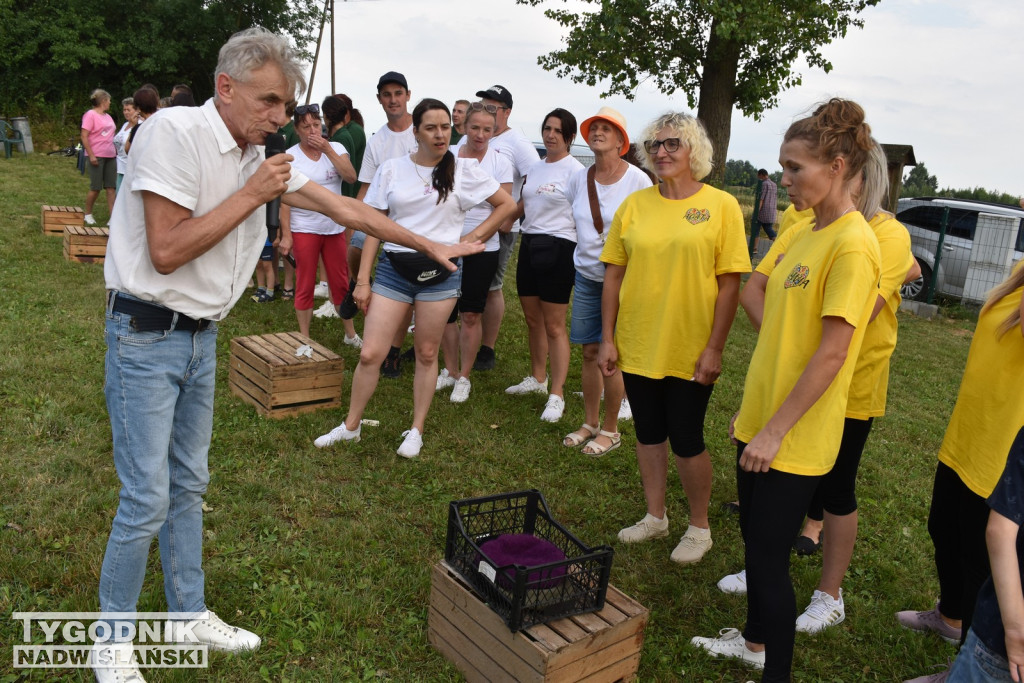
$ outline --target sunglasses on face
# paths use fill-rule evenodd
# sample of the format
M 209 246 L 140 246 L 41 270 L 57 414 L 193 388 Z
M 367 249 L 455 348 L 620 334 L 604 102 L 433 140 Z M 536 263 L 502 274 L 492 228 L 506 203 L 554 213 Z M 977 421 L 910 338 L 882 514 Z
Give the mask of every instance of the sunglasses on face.
M 295 116 L 302 117 L 308 114 L 311 114 L 316 117 L 320 117 L 320 106 L 314 103 L 313 104 L 298 106 L 295 110 Z
M 479 102 L 474 102 L 469 105 L 467 113 L 470 111 L 484 111 L 491 114 L 496 114 L 498 110 L 503 110 L 508 109 L 508 107 L 486 104 Z
M 674 153 L 681 147 L 681 141 L 678 137 L 674 137 L 663 140 L 650 140 L 644 141 L 643 145 L 647 153 L 652 155 L 657 154 L 658 149 L 663 146 L 668 153 Z

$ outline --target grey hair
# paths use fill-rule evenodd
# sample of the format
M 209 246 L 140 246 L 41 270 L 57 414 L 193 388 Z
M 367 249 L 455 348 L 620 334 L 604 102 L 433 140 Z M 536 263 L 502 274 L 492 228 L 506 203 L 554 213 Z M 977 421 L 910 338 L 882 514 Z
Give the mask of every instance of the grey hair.
M 92 106 L 97 106 L 104 100 L 110 100 L 111 98 L 110 94 L 106 91 L 102 89 L 95 89 L 90 96 L 90 101 L 92 104 Z
M 122 99 L 121 103 L 122 107 L 132 105 L 130 106 L 135 106 L 134 98 L 132 97 L 127 97 Z
M 662 129 L 669 127 L 689 151 L 691 173 L 694 180 L 699 181 L 706 177 L 712 170 L 714 150 L 703 123 L 694 116 L 681 112 L 670 112 L 660 116 L 648 125 L 642 133 L 641 141 L 654 140 Z M 637 145 L 637 151 L 645 167 L 656 173 L 652 158 L 642 143 Z
M 888 192 L 888 166 L 885 154 L 880 145 L 872 138 L 874 144 L 867 154 L 867 158 L 862 171 L 862 182 L 861 187 L 856 197 L 857 207 L 866 220 L 870 221 L 875 215 L 884 210 L 882 204 Z
M 216 79 L 223 73 L 239 81 L 245 82 L 253 70 L 258 69 L 268 63 L 273 63 L 279 66 L 296 98 L 306 91 L 306 82 L 301 64 L 294 50 L 286 37 L 275 34 L 261 27 L 255 27 L 235 33 L 220 49 L 214 75 Z

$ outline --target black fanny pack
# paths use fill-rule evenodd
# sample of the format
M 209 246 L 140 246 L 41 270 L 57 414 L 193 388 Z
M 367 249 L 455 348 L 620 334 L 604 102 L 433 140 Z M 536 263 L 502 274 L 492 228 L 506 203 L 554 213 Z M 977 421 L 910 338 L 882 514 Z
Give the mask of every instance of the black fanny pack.
M 450 276 L 451 272 L 447 268 L 423 254 L 418 252 L 385 252 L 391 264 L 396 272 L 412 284 L 422 286 L 431 285 L 442 282 Z M 457 259 L 451 259 L 451 263 L 457 263 Z

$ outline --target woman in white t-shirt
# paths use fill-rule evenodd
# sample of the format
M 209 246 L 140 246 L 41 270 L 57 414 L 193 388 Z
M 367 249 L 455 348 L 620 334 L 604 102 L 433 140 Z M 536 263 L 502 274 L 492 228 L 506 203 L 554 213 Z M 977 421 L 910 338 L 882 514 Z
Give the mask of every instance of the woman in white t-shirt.
M 127 165 L 128 158 L 125 144 L 132 130 L 139 123 L 139 111 L 132 97 L 122 99 L 122 111 L 125 121 L 118 133 L 113 138 L 116 155 L 116 181 L 115 192 L 119 191 Z
M 619 446 L 622 440 L 617 428 L 621 408 L 628 410 L 621 373 L 616 369 L 612 375 L 604 378 L 597 361 L 602 329 L 601 303 L 605 266 L 599 259 L 613 218 L 619 206 L 628 195 L 652 185 L 651 178 L 639 168 L 623 159 L 630 146 L 624 117 L 611 107 L 602 107 L 596 115 L 584 121 L 579 129 L 595 156 L 595 165 L 579 171 L 570 180 L 567 195 L 571 202 L 578 244 L 574 253 L 575 279 L 569 341 L 583 346 L 582 385 L 585 418 L 582 427 L 564 437 L 563 446 L 578 447 L 589 439 L 582 451 L 586 455 L 600 456 Z M 605 401 L 604 419 L 599 418 L 602 390 Z M 598 204 L 600 216 L 595 217 L 591 211 L 594 200 Z
M 434 392 L 437 375 L 437 354 L 444 329 L 459 293 L 462 273 L 399 244 L 386 243 L 377 265 L 371 300 L 369 274 L 380 241 L 367 236 L 353 298 L 366 313 L 363 347 L 353 377 L 349 412 L 343 424 L 315 440 L 316 447 L 325 447 L 340 441 L 359 441 L 361 417 L 379 379 L 380 367 L 410 307 L 417 316 L 414 341 L 416 361 L 413 421 L 396 453 L 411 458 L 420 454 L 426 418 Z M 507 192 L 472 159 L 457 159 L 449 149 L 451 120 L 448 108 L 436 99 L 424 99 L 413 109 L 413 128 L 418 146 L 415 152 L 385 161 L 377 170 L 364 200 L 410 231 L 443 244 L 483 241 L 514 215 L 517 207 Z M 462 230 L 467 211 L 484 200 L 495 208 L 489 217 L 464 236 Z
M 437 378 L 435 390 L 452 387 L 451 402 L 462 403 L 468 399 L 471 388 L 469 375 L 481 344 L 482 335 L 481 318 L 487 299 L 490 285 L 498 267 L 499 241 L 498 235 L 495 231 L 487 239 L 484 252 L 464 257 L 461 293 L 446 327 L 442 344 L 446 367 Z M 464 124 L 465 144 L 452 148 L 459 158 L 476 160 L 482 169 L 500 183 L 505 192 L 511 193 L 514 169 L 509 158 L 489 148 L 488 144 L 496 127 L 496 108 L 476 102 L 469 105 Z M 485 201 L 472 208 L 466 215 L 462 234 L 472 233 L 492 212 L 494 208 Z M 511 230 L 511 221 L 507 221 L 497 228 L 503 233 Z M 455 320 L 461 316 L 461 330 Z
M 299 208 L 288 210 L 282 207 L 282 241 L 278 249 L 287 255 L 289 246 L 296 262 L 294 306 L 300 333 L 308 337 L 312 318 L 318 265 L 322 257 L 328 281 L 331 301 L 337 307 L 347 295 L 349 283 L 345 229 L 323 214 Z M 348 152 L 342 144 L 329 141 L 322 136 L 319 104 L 297 106 L 293 118 L 294 128 L 301 142 L 286 151 L 295 158 L 291 166 L 318 184 L 336 194 L 341 195 L 341 181 L 355 182 L 356 173 Z M 351 346 L 355 335 L 354 328 L 346 330 L 346 339 Z
M 549 393 L 541 419 L 548 422 L 558 422 L 564 411 L 564 384 L 568 373 L 570 349 L 566 325 L 566 315 L 575 276 L 573 258 L 577 238 L 571 203 L 566 195 L 569 180 L 584 166 L 568 153 L 578 127 L 575 116 L 559 107 L 545 117 L 541 132 L 547 156 L 528 170 L 522 190 L 521 208 L 525 214 L 521 229 L 522 237 L 517 266 L 517 290 L 528 326 L 531 372 L 523 381 L 506 389 L 507 394 Z M 546 367 L 549 357 L 551 366 L 550 387 L 549 391 Z

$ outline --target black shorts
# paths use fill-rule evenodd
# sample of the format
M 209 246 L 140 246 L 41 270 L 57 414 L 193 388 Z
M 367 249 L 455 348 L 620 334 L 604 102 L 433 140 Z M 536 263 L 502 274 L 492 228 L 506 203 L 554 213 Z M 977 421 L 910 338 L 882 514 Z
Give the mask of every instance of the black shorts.
M 822 520 L 824 510 L 835 516 L 844 516 L 852 513 L 858 509 L 856 494 L 856 482 L 859 465 L 873 422 L 873 418 L 863 420 L 846 417 L 844 423 L 844 428 L 841 442 L 836 461 L 831 471 L 822 478 L 808 511 L 808 517 L 818 521 Z
M 667 377 L 656 379 L 623 372 L 623 381 L 632 411 L 637 442 L 646 445 L 655 445 L 669 440 L 672 452 L 679 457 L 692 457 L 703 453 L 706 449 L 703 434 L 705 416 L 714 385 L 704 385 L 697 382 L 676 377 Z
M 575 277 L 575 268 L 573 260 L 576 243 L 568 239 L 540 234 L 522 234 L 516 273 L 517 279 L 517 292 L 520 297 L 539 297 L 542 302 L 561 304 L 569 304 Z

